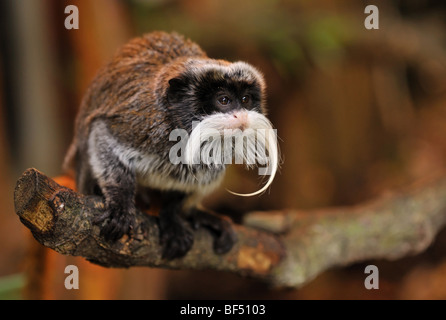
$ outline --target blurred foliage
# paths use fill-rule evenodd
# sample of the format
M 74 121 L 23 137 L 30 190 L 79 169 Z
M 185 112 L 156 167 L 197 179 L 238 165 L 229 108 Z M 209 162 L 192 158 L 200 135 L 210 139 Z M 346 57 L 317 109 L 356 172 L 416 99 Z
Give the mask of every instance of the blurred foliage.
M 5 276 L 0 278 L 0 300 L 18 300 L 22 298 L 21 292 L 25 284 L 25 278 L 24 274 L 14 274 L 16 275 Z
M 306 1 L 287 2 L 275 0 L 241 1 L 235 0 L 213 1 L 129 0 L 130 9 L 133 16 L 138 34 L 152 30 L 179 30 L 213 52 L 220 53 L 220 58 L 234 59 L 240 56 L 240 51 L 253 46 L 275 65 L 280 72 L 282 76 L 294 76 L 302 74 L 302 70 L 306 65 L 306 60 L 310 57 L 318 61 L 332 60 L 337 56 L 342 56 L 344 46 L 355 37 L 355 32 L 351 20 L 348 16 L 335 14 L 330 10 L 311 13 L 299 6 Z

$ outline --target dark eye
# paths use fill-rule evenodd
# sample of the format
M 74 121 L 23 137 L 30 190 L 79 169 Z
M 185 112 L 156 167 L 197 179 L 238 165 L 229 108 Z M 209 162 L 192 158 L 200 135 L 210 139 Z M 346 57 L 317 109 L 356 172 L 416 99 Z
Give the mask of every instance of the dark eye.
M 246 96 L 243 96 L 241 100 L 242 104 L 247 104 L 250 100 L 250 96 L 248 95 L 244 95 Z
M 223 96 L 218 98 L 218 102 L 222 105 L 225 106 L 231 103 L 231 102 L 230 98 L 226 96 Z

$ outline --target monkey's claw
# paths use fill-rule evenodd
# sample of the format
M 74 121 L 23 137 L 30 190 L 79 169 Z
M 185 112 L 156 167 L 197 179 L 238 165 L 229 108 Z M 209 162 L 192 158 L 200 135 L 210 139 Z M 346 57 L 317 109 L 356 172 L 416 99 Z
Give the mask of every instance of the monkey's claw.
M 173 259 L 182 257 L 189 251 L 193 244 L 193 234 L 191 230 L 181 221 L 176 221 L 178 222 L 162 227 L 160 231 L 161 235 L 160 241 L 163 249 L 162 256 L 165 259 L 171 260 Z
M 215 237 L 213 246 L 215 253 L 219 254 L 223 254 L 229 252 L 232 248 L 236 242 L 237 238 L 234 231 L 233 231 L 232 227 L 228 226 L 230 227 L 222 226 L 221 230 L 219 235 Z
M 101 228 L 100 235 L 108 241 L 116 241 L 126 234 L 130 236 L 135 224 L 135 211 L 130 209 L 125 211 L 118 208 L 109 207 L 101 216 L 96 217 L 93 221 L 96 224 L 102 225 Z
M 192 217 L 192 224 L 195 229 L 197 229 L 200 227 L 205 227 L 210 230 L 214 238 L 213 248 L 215 253 L 219 254 L 223 254 L 229 252 L 232 248 L 237 240 L 237 236 L 232 227 L 231 223 L 224 217 L 211 213 L 196 209 Z

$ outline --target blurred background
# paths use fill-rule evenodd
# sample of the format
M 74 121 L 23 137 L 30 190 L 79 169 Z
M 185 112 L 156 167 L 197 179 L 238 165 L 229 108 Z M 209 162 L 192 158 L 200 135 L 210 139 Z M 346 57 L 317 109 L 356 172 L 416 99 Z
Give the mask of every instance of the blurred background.
M 259 198 L 238 198 L 221 189 L 206 200 L 207 205 L 240 221 L 243 211 L 287 208 L 307 209 L 360 203 L 419 180 L 443 174 L 446 162 L 446 2 L 430 0 L 357 1 L 353 0 L 183 0 L 1 0 L 0 8 L 0 299 L 44 298 L 49 299 L 264 299 L 446 299 L 446 232 L 440 233 L 435 243 L 424 254 L 395 261 L 370 261 L 328 271 L 298 290 L 272 289 L 258 282 L 223 273 L 162 270 L 143 268 L 120 270 L 97 267 L 81 259 L 63 256 L 40 248 L 14 213 L 13 194 L 15 183 L 25 169 L 34 167 L 50 176 L 62 175 L 61 163 L 72 137 L 74 120 L 82 96 L 96 72 L 119 47 L 133 37 L 154 30 L 177 31 L 199 43 L 210 57 L 231 60 L 245 60 L 262 70 L 267 81 L 270 118 L 277 128 L 284 163 L 269 192 Z M 231 168 L 223 186 L 238 192 L 257 190 L 259 180 L 241 168 Z M 364 267 L 372 263 L 378 266 L 380 273 L 380 290 L 364 289 Z M 80 290 L 64 289 L 64 269 L 67 264 L 77 264 L 80 275 Z M 379 7 L 379 30 L 366 30 L 364 8 L 370 3 Z M 73 4 L 79 8 L 79 30 L 65 30 L 65 7 Z M 38 274 L 38 283 L 26 280 Z

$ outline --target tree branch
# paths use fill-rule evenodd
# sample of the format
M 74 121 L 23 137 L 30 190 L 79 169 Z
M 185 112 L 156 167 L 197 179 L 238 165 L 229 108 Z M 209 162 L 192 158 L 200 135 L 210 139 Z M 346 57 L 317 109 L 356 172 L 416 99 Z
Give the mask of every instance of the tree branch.
M 237 243 L 229 253 L 217 256 L 213 251 L 211 235 L 205 230 L 196 230 L 194 245 L 185 257 L 169 261 L 161 258 L 161 248 L 159 244 L 159 231 L 156 217 L 140 212 L 137 217 L 137 226 L 131 238 L 125 237 L 114 243 L 106 242 L 100 235 L 99 227 L 92 222 L 94 217 L 100 214 L 104 207 L 102 198 L 82 195 L 60 185 L 35 169 L 27 169 L 17 183 L 14 196 L 16 212 L 23 224 L 29 228 L 38 242 L 65 255 L 81 256 L 92 262 L 108 267 L 120 267 L 141 266 L 182 269 L 210 269 L 230 272 L 263 280 L 273 285 L 299 287 L 327 269 L 369 259 L 383 258 L 394 259 L 421 252 L 429 246 L 446 221 L 446 177 L 430 182 L 407 191 L 382 198 L 358 206 L 310 211 L 287 210 L 271 212 L 254 212 L 246 215 L 244 225 L 232 225 L 238 237 Z

